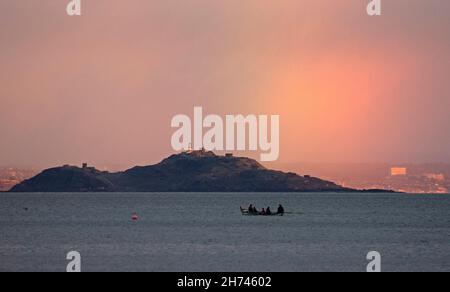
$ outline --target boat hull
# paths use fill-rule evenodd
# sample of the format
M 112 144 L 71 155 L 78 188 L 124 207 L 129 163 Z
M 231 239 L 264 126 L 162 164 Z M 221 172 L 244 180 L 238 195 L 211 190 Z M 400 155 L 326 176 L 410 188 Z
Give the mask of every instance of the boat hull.
M 259 212 L 257 213 L 251 213 L 246 209 L 240 208 L 241 212 L 242 215 L 245 216 L 283 216 L 284 214 L 285 213 L 280 213 L 264 214 Z

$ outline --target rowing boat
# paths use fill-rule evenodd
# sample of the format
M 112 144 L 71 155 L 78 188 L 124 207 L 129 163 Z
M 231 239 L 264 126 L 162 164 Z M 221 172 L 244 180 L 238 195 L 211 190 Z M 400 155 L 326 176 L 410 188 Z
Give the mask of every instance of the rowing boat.
M 247 210 L 249 209 L 245 209 L 241 207 L 240 206 L 241 214 L 244 216 L 282 216 L 285 214 L 283 213 L 273 213 L 269 215 L 268 214 L 264 214 L 260 212 L 256 213 L 252 213 Z

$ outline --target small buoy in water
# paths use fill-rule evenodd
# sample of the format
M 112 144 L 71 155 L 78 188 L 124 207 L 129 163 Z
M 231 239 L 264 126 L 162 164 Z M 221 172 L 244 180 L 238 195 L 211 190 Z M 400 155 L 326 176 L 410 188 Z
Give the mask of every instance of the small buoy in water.
M 133 214 L 131 219 L 134 221 L 138 221 L 139 218 L 137 214 Z

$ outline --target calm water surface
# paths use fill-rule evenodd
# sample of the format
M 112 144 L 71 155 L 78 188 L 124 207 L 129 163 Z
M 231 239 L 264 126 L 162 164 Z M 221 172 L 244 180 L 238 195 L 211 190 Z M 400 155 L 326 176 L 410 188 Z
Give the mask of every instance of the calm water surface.
M 450 271 L 450 196 L 440 195 L 362 194 L 137 194 L 0 194 L 0 271 L 66 271 L 66 254 L 74 249 L 82 254 L 82 271 L 365 271 L 367 263 L 366 254 L 374 249 L 382 254 L 382 270 L 387 271 Z M 274 210 L 280 202 L 292 213 L 282 217 L 241 217 L 239 206 L 247 206 L 251 202 L 260 208 L 271 205 Z M 133 223 L 130 216 L 136 211 L 140 217 L 139 221 Z

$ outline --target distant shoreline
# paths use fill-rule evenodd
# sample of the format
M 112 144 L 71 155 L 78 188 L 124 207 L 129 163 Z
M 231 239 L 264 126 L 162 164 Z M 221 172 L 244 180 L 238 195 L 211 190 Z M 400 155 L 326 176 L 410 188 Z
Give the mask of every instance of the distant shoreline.
M 228 193 L 320 193 L 324 192 L 341 193 L 396 193 L 392 190 L 376 189 L 355 189 L 341 186 L 333 182 L 308 175 L 302 176 L 292 172 L 284 172 L 268 169 L 255 160 L 247 157 L 235 157 L 232 153 L 221 156 L 203 149 L 196 151 L 188 151 L 172 155 L 164 159 L 158 164 L 146 166 L 137 166 L 122 172 L 114 173 L 99 170 L 84 163 L 81 167 L 66 165 L 45 170 L 39 174 L 14 186 L 9 192 L 22 193 L 40 193 L 65 192 L 98 193 L 108 192 L 115 193 L 136 193 L 157 192 L 161 193 L 180 192 L 207 193 L 221 192 Z
M 382 191 L 360 190 L 354 191 L 308 191 L 304 192 L 282 191 L 275 192 L 271 191 L 264 192 L 258 191 L 260 192 L 253 191 L 243 192 L 211 191 L 197 191 L 189 192 L 179 191 L 181 192 L 173 191 L 163 191 L 165 192 L 157 191 L 128 191 L 106 192 L 93 191 L 91 192 L 26 192 L 20 192 L 0 191 L 0 193 L 9 194 L 369 194 L 409 194 L 409 193 L 390 191 Z M 418 194 L 416 195 L 427 195 L 427 194 Z M 429 196 L 434 194 L 428 194 Z

